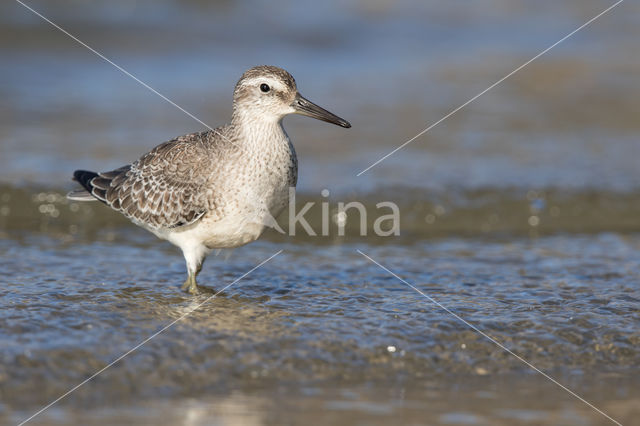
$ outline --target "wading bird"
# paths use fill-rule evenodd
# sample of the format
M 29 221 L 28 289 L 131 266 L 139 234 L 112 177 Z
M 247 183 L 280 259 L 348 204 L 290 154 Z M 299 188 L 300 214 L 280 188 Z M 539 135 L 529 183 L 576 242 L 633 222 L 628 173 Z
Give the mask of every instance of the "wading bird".
M 74 178 L 84 189 L 69 193 L 67 198 L 77 201 L 99 200 L 157 236 L 179 247 L 185 257 L 188 277 L 181 288 L 191 294 L 198 294 L 196 278 L 208 253 L 213 249 L 237 247 L 256 240 L 288 203 L 289 187 L 295 187 L 297 180 L 297 161 L 294 148 L 282 125 L 282 119 L 288 114 L 302 114 L 347 128 L 352 127 L 347 121 L 314 104 L 300 95 L 293 77 L 285 70 L 272 66 L 257 66 L 246 71 L 235 86 L 231 123 L 212 130 L 184 135 L 159 145 L 133 163 L 115 170 L 101 173 L 81 170 L 74 171 Z

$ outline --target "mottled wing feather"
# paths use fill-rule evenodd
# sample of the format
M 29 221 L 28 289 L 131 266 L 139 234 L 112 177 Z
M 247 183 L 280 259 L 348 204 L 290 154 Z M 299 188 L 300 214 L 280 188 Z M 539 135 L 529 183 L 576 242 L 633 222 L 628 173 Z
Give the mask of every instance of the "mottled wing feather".
M 106 173 L 101 173 L 91 181 L 93 195 L 132 220 L 153 229 L 166 228 L 173 228 L 190 224 L 198 220 L 212 207 L 209 202 L 213 199 L 209 182 L 211 174 L 210 156 L 201 139 L 204 134 L 196 133 L 178 138 L 160 145 L 132 164 Z

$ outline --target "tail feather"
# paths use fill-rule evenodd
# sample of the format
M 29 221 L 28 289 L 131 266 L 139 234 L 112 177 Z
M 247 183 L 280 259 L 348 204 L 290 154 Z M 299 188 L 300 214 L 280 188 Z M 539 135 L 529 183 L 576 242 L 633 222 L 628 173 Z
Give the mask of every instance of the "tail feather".
M 79 183 L 90 193 L 92 189 L 91 180 L 99 175 L 95 172 L 82 170 L 76 170 L 73 174 L 73 179 Z
M 94 198 L 107 204 L 106 195 L 110 187 L 117 186 L 119 181 L 123 181 L 126 177 L 126 173 L 130 170 L 131 166 L 127 165 L 108 172 L 99 173 L 83 170 L 76 170 L 73 175 L 73 179 L 82 185 L 84 190 L 73 191 L 66 196 L 70 199 L 78 201 L 89 201 Z
M 93 194 L 93 186 L 91 182 L 98 174 L 94 172 L 82 170 L 76 170 L 73 174 L 73 180 L 77 181 L 85 190 L 77 190 L 70 192 L 67 196 L 68 199 L 76 201 L 86 201 L 97 200 Z
M 67 199 L 74 201 L 79 201 L 83 202 L 90 201 L 98 201 L 92 194 L 83 189 L 81 190 L 75 190 L 70 192 L 66 195 Z

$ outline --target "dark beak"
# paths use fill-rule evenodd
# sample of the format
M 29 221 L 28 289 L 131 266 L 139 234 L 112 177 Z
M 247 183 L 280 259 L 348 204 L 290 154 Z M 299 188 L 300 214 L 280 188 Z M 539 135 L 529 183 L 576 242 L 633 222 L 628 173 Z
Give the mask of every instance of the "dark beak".
M 337 116 L 313 103 L 303 97 L 298 92 L 292 104 L 297 114 L 305 115 L 314 118 L 346 128 L 350 128 L 351 124 L 345 120 Z

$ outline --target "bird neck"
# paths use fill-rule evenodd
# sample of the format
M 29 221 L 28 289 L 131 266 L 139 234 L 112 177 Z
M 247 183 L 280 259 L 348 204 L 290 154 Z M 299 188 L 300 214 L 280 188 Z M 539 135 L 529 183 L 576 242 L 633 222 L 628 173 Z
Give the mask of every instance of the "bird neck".
M 231 124 L 235 131 L 242 141 L 243 145 L 256 146 L 264 148 L 266 145 L 288 143 L 288 137 L 282 125 L 282 117 L 273 117 L 255 114 L 236 110 L 233 115 Z

